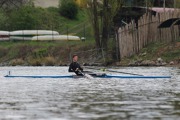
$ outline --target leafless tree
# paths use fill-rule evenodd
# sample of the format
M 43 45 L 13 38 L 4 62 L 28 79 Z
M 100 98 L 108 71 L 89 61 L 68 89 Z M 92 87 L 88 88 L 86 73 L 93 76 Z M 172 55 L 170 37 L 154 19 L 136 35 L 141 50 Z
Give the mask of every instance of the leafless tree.
M 93 24 L 94 31 L 96 44 L 97 48 L 105 48 L 103 49 L 107 50 L 108 43 L 107 43 L 109 38 L 109 34 L 111 26 L 113 26 L 112 23 L 113 19 L 116 14 L 118 10 L 122 5 L 123 4 L 123 0 L 89 0 L 89 8 L 91 15 L 90 13 L 91 20 Z
M 99 48 L 101 48 L 100 35 L 99 21 L 98 14 L 98 4 L 97 0 L 92 0 L 94 1 L 89 1 L 88 6 L 89 4 L 88 10 L 89 8 L 90 17 L 94 31 L 94 35 L 96 43 L 96 47 Z

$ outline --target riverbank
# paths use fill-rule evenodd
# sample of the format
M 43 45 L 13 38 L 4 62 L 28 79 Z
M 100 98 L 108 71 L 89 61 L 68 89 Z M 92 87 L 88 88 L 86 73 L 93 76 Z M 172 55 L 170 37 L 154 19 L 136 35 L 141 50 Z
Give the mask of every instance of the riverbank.
M 125 58 L 120 61 L 119 66 L 179 66 L 180 68 L 180 43 L 178 40 L 177 42 L 173 44 L 161 43 L 153 43 L 149 45 L 143 49 L 142 49 L 140 53 L 129 58 Z
M 70 59 L 71 55 L 75 53 L 76 52 L 80 52 L 91 49 L 95 48 L 94 42 L 89 40 L 90 41 L 81 42 L 83 41 L 52 41 L 26 41 L 13 41 L 1 42 L 0 47 L 0 65 L 3 66 L 61 66 L 68 65 L 71 61 Z
M 99 55 L 95 55 L 97 51 L 93 40 L 88 40 L 84 42 L 80 41 L 79 42 L 75 41 L 40 41 L 11 41 L 1 42 L 0 47 L 0 66 L 64 66 L 68 65 L 71 61 L 71 56 L 74 54 L 78 54 L 80 57 L 80 63 L 83 64 L 85 63 L 89 65 L 103 65 L 114 66 L 112 65 L 119 66 L 176 66 L 174 67 L 179 66 L 180 68 L 180 42 L 177 42 L 174 47 L 173 44 L 157 43 L 151 44 L 145 48 L 141 50 L 141 52 L 140 53 L 129 58 L 125 58 L 123 59 L 119 62 L 113 62 L 116 61 L 113 57 L 114 52 L 112 51 L 108 53 L 109 54 L 104 56 Z

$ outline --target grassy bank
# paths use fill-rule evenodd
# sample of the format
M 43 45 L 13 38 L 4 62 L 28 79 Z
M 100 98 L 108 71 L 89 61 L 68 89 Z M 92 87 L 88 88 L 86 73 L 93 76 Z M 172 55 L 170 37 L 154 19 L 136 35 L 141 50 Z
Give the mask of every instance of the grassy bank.
M 46 9 L 50 12 L 50 13 L 53 17 L 54 15 L 54 20 L 56 24 L 53 27 L 52 25 L 52 29 L 56 30 L 61 34 L 67 34 L 67 33 L 71 35 L 76 35 L 81 37 L 85 35 L 85 36 L 89 41 L 89 39 L 93 39 L 93 32 L 90 21 L 89 22 L 89 17 L 87 13 L 87 10 L 85 9 L 79 9 L 79 11 L 76 19 L 70 20 L 72 19 L 68 19 L 62 16 L 60 16 L 58 9 L 59 8 L 55 8 L 51 7 Z
M 140 51 L 140 53 L 129 58 L 122 59 L 121 64 L 121 65 L 125 65 L 125 66 L 134 61 L 144 61 L 148 60 L 156 62 L 158 58 L 160 58 L 166 63 L 168 64 L 166 65 L 170 65 L 170 63 L 174 63 L 171 65 L 176 65 L 180 64 L 180 43 L 178 40 L 175 44 L 159 43 L 154 43 L 150 44 L 146 47 Z
M 74 35 L 81 37 L 86 37 L 86 42 L 64 41 L 26 41 L 8 41 L 4 42 L 0 41 L 0 61 L 1 65 L 30 65 L 34 66 L 49 65 L 67 65 L 70 61 L 70 55 L 76 52 L 80 52 L 91 49 L 95 48 L 95 46 L 91 24 L 86 9 L 79 8 L 78 16 L 74 19 L 69 19 L 64 17 L 59 14 L 59 9 L 54 7 L 46 8 L 42 8 L 30 6 L 24 6 L 11 12 L 7 14 L 5 11 L 0 11 L 1 23 L 0 21 L 1 30 L 13 31 L 16 30 L 29 30 L 33 29 L 46 30 L 53 30 L 58 31 L 61 35 L 65 34 Z
M 1 42 L 0 47 L 0 61 L 1 65 L 8 65 L 6 66 L 13 65 L 11 66 L 17 65 L 21 65 L 40 66 L 44 65 L 48 66 L 61 65 L 65 65 L 69 63 L 70 61 L 70 57 L 73 53 L 77 52 L 81 52 L 80 53 L 86 50 L 95 48 L 94 43 L 93 41 L 87 41 L 83 42 L 79 41 L 80 42 L 70 41 L 56 41 L 52 42 L 52 41 L 47 42 L 47 41 L 42 42 L 28 41 L 10 41 L 8 42 Z
M 39 41 L 15 41 L 1 42 L 0 47 L 0 60 L 1 66 L 14 66 L 18 65 L 35 66 L 51 66 L 68 65 L 71 61 L 71 56 L 75 53 L 76 53 L 80 56 L 80 60 L 81 64 L 84 63 L 93 63 L 98 61 L 95 60 L 99 60 L 98 62 L 103 63 L 104 61 L 103 57 L 100 55 L 99 57 L 94 55 L 98 52 L 95 50 L 95 46 L 94 41 L 89 40 L 84 42 L 80 41 L 79 42 L 73 41 L 43 41 L 45 42 Z M 145 61 L 147 60 L 156 62 L 158 58 L 162 58 L 164 62 L 166 62 L 168 66 L 169 64 L 173 62 L 175 66 L 180 63 L 180 42 L 176 42 L 175 46 L 172 44 L 158 43 L 154 43 L 147 46 L 146 48 L 142 49 L 140 53 L 129 58 L 124 58 L 120 63 L 120 65 L 126 66 L 133 61 Z M 113 51 L 112 51 L 108 53 L 110 54 L 105 56 L 106 58 L 106 62 L 111 64 L 114 60 L 113 55 Z

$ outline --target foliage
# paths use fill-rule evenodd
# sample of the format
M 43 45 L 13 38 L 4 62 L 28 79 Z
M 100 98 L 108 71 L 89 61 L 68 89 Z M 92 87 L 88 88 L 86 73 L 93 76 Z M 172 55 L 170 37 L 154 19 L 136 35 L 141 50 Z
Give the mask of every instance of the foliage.
M 15 30 L 22 30 L 26 29 L 30 30 L 35 29 L 53 29 L 53 26 L 57 26 L 56 28 L 58 27 L 59 21 L 57 21 L 58 15 L 54 14 L 51 14 L 55 11 L 52 12 L 52 11 L 48 9 L 38 8 L 31 6 L 24 6 L 18 9 L 13 9 L 15 10 L 7 14 L 4 14 L 6 13 L 0 11 L 0 16 L 1 20 L 0 23 L 1 29 L 6 30 L 12 31 Z
M 25 5 L 33 6 L 33 0 L 1 0 L 0 3 L 1 8 L 5 11 L 8 12 L 14 11 L 14 9 L 18 9 Z
M 180 0 L 176 0 L 176 7 L 179 8 L 180 8 Z
M 67 32 L 72 35 L 83 36 L 84 34 L 84 24 L 85 26 L 86 37 L 88 39 L 86 40 L 93 39 L 92 30 L 91 32 L 92 29 L 88 20 L 88 16 L 86 12 L 86 9 L 83 8 L 79 9 L 79 11 L 77 15 L 77 19 L 69 19 L 64 17 L 59 14 L 59 8 L 52 7 L 46 8 L 34 7 L 31 5 L 25 5 L 27 6 L 23 6 L 18 9 L 14 9 L 13 11 L 7 12 L 3 10 L 0 10 L 0 17 L 1 21 L 0 22 L 0 26 L 1 30 L 5 30 L 9 31 L 20 30 L 28 29 L 29 30 L 36 29 L 45 30 L 43 29 L 49 30 L 53 30 L 57 31 L 61 34 L 67 34 Z
M 37 8 L 30 6 L 24 6 L 19 9 L 12 11 L 9 16 L 9 28 L 10 28 L 14 30 L 18 30 L 29 29 L 27 30 L 36 29 L 46 29 L 50 28 L 49 24 L 50 25 L 54 23 L 53 20 L 53 18 L 51 14 L 45 9 L 41 8 Z
M 36 22 L 37 18 L 35 18 L 34 13 L 36 13 L 36 10 L 35 10 L 28 6 L 27 7 L 25 6 L 21 8 L 12 12 L 10 18 L 12 18 L 8 20 L 10 20 L 10 23 L 11 27 L 18 30 L 23 29 L 34 29 L 34 26 L 36 26 L 37 20 Z
M 59 11 L 61 15 L 70 19 L 75 19 L 78 13 L 78 5 L 72 0 L 61 0 L 59 7 Z
M 3 11 L 1 9 L 0 11 L 0 27 L 1 29 L 5 27 L 6 25 L 7 17 Z
M 87 7 L 87 0 L 75 0 L 75 1 L 79 6 L 83 8 Z

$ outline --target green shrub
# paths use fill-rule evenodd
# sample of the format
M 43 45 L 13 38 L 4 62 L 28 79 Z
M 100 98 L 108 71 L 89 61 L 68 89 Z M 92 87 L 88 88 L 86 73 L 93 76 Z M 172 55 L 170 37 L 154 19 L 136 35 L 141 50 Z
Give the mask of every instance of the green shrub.
M 12 11 L 8 17 L 8 21 L 9 29 L 14 30 L 22 30 L 29 29 L 27 30 L 40 29 L 52 29 L 52 26 L 56 26 L 57 22 L 55 22 L 54 17 L 47 9 L 42 8 L 38 8 L 30 6 L 24 6 L 18 9 L 14 9 L 16 10 Z
M 34 14 L 36 13 L 36 12 L 35 8 L 34 8 L 30 6 L 25 6 L 19 9 L 17 9 L 11 12 L 9 17 L 9 21 L 11 28 L 19 30 L 28 29 L 34 29 L 34 26 L 36 26 L 37 20 L 37 19 Z
M 32 52 L 33 58 L 42 58 L 48 56 L 48 52 L 46 48 L 42 48 L 40 49 L 35 50 Z
M 2 31 L 2 28 L 5 28 L 7 24 L 7 16 L 5 15 L 5 11 L 4 13 L 1 9 L 0 12 L 0 27 Z
M 67 18 L 71 19 L 75 19 L 78 13 L 78 5 L 72 0 L 61 0 L 59 7 L 59 11 L 61 15 Z

